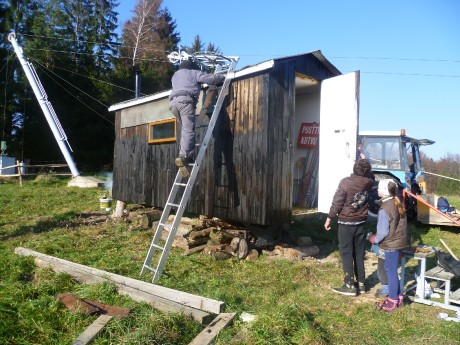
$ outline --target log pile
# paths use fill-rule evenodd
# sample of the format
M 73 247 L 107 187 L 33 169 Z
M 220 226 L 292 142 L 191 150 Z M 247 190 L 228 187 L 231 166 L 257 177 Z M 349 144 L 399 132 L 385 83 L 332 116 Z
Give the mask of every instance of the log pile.
M 211 256 L 217 259 L 224 259 L 235 257 L 241 259 L 254 260 L 258 258 L 261 252 L 273 258 L 282 258 L 292 260 L 302 260 L 306 257 L 313 257 L 318 255 L 320 251 L 318 247 L 314 246 L 310 237 L 301 237 L 296 240 L 284 241 L 280 238 L 275 238 L 275 240 L 262 240 L 256 234 L 272 231 L 274 228 L 280 231 L 286 231 L 285 226 L 273 226 L 267 229 L 255 229 L 254 226 L 242 227 L 231 224 L 216 218 L 211 218 L 204 216 L 196 218 L 183 217 L 176 233 L 172 246 L 184 249 L 183 255 L 188 255 L 202 251 L 204 255 Z M 153 215 L 150 213 L 144 221 L 144 225 L 150 224 L 153 231 L 157 229 L 160 214 L 156 213 Z M 171 225 L 174 219 L 172 214 L 166 223 L 166 227 Z M 166 241 L 169 231 L 163 231 L 162 235 L 162 239 Z

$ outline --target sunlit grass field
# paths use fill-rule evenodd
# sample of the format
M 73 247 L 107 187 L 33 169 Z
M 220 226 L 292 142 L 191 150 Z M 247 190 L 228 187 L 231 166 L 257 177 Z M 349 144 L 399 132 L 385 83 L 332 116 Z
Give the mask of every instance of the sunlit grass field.
M 6 180 L 0 186 L 0 344 L 71 344 L 97 317 L 70 311 L 57 301 L 56 295 L 65 292 L 111 305 L 131 308 L 128 318 L 113 318 L 92 344 L 188 344 L 205 327 L 180 314 L 160 312 L 145 304 L 135 302 L 128 297 L 119 295 L 111 284 L 84 285 L 77 283 L 68 275 L 36 267 L 32 258 L 14 255 L 14 248 L 20 246 L 63 259 L 149 282 L 151 278 L 148 274 L 140 277 L 139 273 L 153 232 L 128 219 L 116 221 L 101 213 L 98 222 L 87 220 L 99 211 L 99 199 L 105 192 L 98 188 L 84 189 L 66 186 L 67 180 L 54 177 L 46 177 L 39 180 L 27 180 L 21 188 L 16 181 Z M 166 272 L 159 281 L 160 285 L 223 301 L 226 305 L 226 312 L 238 313 L 233 323 L 219 334 L 216 344 L 460 344 L 460 323 L 444 321 L 437 318 L 438 312 L 453 312 L 408 301 L 404 307 L 389 314 L 376 310 L 372 296 L 347 297 L 333 293 L 329 287 L 341 284 L 342 272 L 337 247 L 336 224 L 330 233 L 323 231 L 324 216 L 315 214 L 308 217 L 299 217 L 290 225 L 293 236 L 311 236 L 322 252 L 321 259 L 300 261 L 274 260 L 264 255 L 255 261 L 230 259 L 216 260 L 202 255 L 182 256 L 182 250 L 173 249 L 167 261 Z M 447 243 L 454 253 L 460 256 L 460 229 L 455 227 L 432 227 L 414 222 L 410 226 L 411 245 L 424 244 L 443 248 L 440 239 Z M 249 324 L 238 318 L 244 312 L 255 315 L 257 319 Z M 460 196 L 447 196 L 452 205 L 460 208 Z

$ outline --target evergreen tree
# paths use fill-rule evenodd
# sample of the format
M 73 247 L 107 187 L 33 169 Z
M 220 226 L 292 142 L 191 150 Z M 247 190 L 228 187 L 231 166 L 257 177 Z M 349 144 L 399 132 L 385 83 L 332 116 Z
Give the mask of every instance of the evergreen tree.
M 36 100 L 31 98 L 31 89 L 26 87 L 27 81 L 25 77 L 21 66 L 14 53 L 12 45 L 6 38 L 10 32 L 15 32 L 17 41 L 23 44 L 23 36 L 19 35 L 19 32 L 30 33 L 34 18 L 36 13 L 40 13 L 43 9 L 40 1 L 28 0 L 24 1 L 10 1 L 9 5 L 5 0 L 1 2 L 0 7 L 2 12 L 0 18 L 1 32 L 5 33 L 5 39 L 0 43 L 0 49 L 6 53 L 2 58 L 5 68 L 4 73 L 5 81 L 2 95 L 6 96 L 0 101 L 4 104 L 2 116 L 2 130 L 3 136 L 2 140 L 6 140 L 8 147 L 7 151 L 9 155 L 13 156 L 19 159 L 23 159 L 24 137 L 24 129 L 25 119 L 24 110 L 29 108 L 27 104 L 34 100 L 34 106 L 36 107 Z M 33 113 L 34 109 L 32 109 L 31 114 Z
M 209 52 L 214 53 L 218 55 L 222 55 L 222 52 L 219 47 L 216 46 L 212 43 L 210 43 L 207 45 L 206 52 Z
M 69 0 L 65 1 L 49 0 L 48 1 L 28 2 L 28 6 L 14 10 L 13 26 L 23 28 L 25 35 L 20 37 L 20 44 L 24 49 L 25 56 L 33 63 L 42 84 L 74 151 L 74 158 L 80 168 L 96 168 L 100 164 L 107 164 L 113 160 L 113 114 L 108 113 L 109 94 L 98 78 L 107 78 L 113 65 L 113 55 L 117 53 L 111 42 L 116 38 L 114 31 L 116 27 L 116 13 L 112 10 L 115 5 L 114 1 L 87 1 Z M 25 135 L 24 151 L 26 157 L 36 161 L 62 161 L 63 157 L 57 145 L 35 97 L 30 91 L 30 84 L 22 77 L 27 93 L 25 97 L 15 96 L 15 100 L 27 101 L 21 110 Z M 100 102 L 104 96 L 107 103 Z M 23 77 L 23 72 L 16 74 Z
M 163 40 L 167 52 L 171 52 L 177 50 L 180 39 L 180 35 L 176 31 L 176 27 L 177 27 L 176 23 L 172 18 L 171 14 L 167 8 L 159 11 L 159 18 L 160 24 L 157 29 L 161 40 Z
M 196 35 L 192 44 L 189 48 L 186 48 L 186 51 L 190 54 L 192 54 L 198 52 L 202 52 L 205 45 L 202 41 L 199 35 Z

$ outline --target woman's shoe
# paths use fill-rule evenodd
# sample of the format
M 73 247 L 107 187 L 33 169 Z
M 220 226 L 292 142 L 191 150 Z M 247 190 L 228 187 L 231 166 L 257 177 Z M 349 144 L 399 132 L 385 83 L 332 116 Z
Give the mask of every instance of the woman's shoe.
M 393 311 L 397 309 L 399 304 L 399 300 L 400 299 L 396 300 L 390 298 L 386 298 L 380 305 L 380 309 L 384 311 Z
M 404 295 L 400 294 L 402 295 L 399 295 L 399 298 L 397 307 L 399 308 L 404 306 Z

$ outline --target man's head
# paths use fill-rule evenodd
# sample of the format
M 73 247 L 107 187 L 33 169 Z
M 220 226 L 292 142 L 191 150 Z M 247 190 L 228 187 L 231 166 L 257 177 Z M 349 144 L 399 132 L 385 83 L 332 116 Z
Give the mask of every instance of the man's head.
M 195 66 L 193 62 L 189 60 L 184 60 L 180 63 L 179 68 L 180 69 L 189 69 L 191 70 L 195 68 Z
M 353 173 L 356 175 L 360 176 L 364 176 L 368 177 L 370 174 L 372 169 L 371 165 L 367 159 L 362 159 L 356 161 L 353 167 Z

